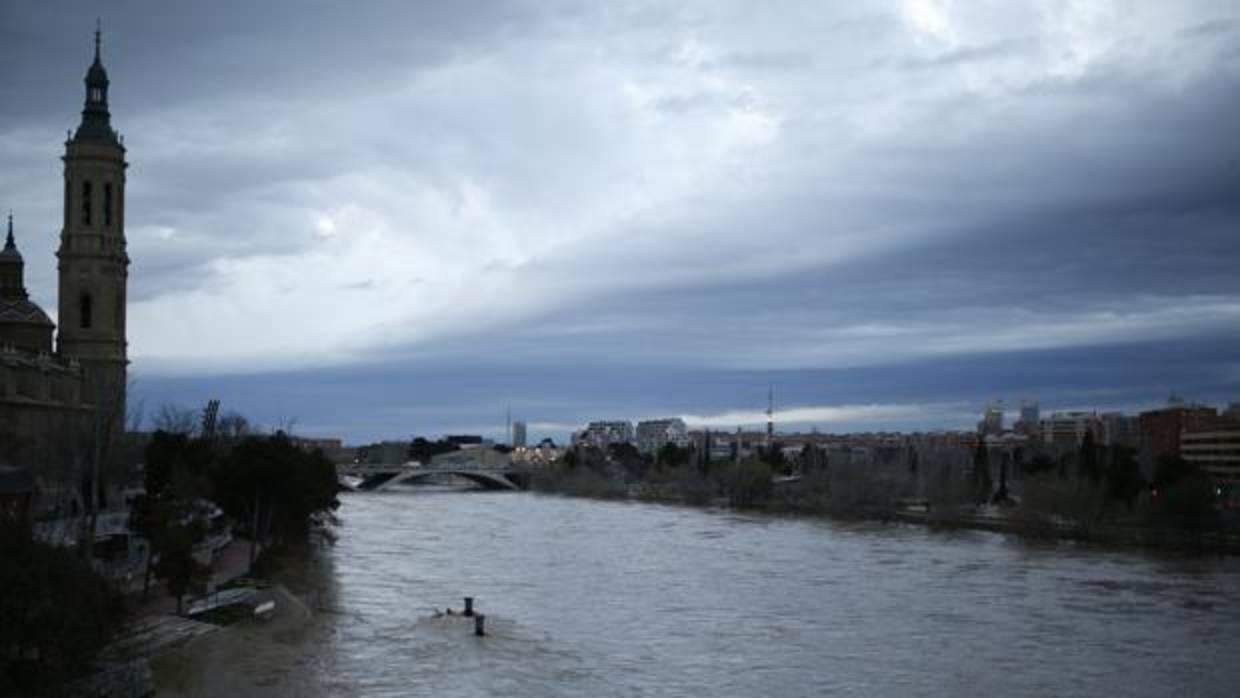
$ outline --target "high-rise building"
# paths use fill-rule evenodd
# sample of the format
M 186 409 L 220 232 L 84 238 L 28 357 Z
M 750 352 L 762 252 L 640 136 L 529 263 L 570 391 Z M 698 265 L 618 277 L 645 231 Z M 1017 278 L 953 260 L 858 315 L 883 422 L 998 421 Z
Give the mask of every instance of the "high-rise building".
M 1180 454 L 1181 435 L 1187 431 L 1201 431 L 1212 424 L 1218 415 L 1217 410 L 1210 406 L 1188 403 L 1173 397 L 1165 407 L 1141 413 L 1138 418 L 1142 443 L 1148 447 L 1150 455 L 1156 460 L 1163 456 Z
M 1029 436 L 1037 436 L 1040 430 L 1040 406 L 1037 400 L 1025 400 L 1021 402 L 1020 411 L 1020 417 L 1018 422 L 1015 426 L 1015 430 Z
M 1004 429 L 1004 407 L 1002 401 L 987 403 L 982 419 L 978 425 L 978 430 L 981 435 L 998 435 L 1003 433 Z
M 512 441 L 510 445 L 514 448 L 518 448 L 526 446 L 527 442 L 527 426 L 525 421 L 518 420 L 512 422 Z

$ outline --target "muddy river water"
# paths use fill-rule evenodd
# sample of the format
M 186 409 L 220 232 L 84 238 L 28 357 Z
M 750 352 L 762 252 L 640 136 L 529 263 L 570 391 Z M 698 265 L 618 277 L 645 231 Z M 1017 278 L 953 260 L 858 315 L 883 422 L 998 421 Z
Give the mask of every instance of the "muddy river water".
M 308 572 L 299 592 L 317 612 L 311 630 L 297 637 L 298 665 L 290 687 L 301 695 L 719 696 L 896 695 L 1099 696 L 1240 695 L 1240 565 L 1236 559 L 1159 554 L 1030 541 L 989 532 L 934 532 L 919 527 L 770 517 L 635 503 L 614 503 L 516 493 L 423 492 L 345 495 L 338 541 Z M 487 637 L 474 637 L 470 621 L 433 615 L 448 606 L 459 609 L 468 594 L 487 616 Z

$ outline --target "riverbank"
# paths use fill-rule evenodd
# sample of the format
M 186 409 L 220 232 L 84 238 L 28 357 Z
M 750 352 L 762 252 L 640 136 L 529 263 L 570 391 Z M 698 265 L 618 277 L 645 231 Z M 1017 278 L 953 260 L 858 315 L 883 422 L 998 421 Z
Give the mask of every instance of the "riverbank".
M 131 615 L 122 629 L 97 658 L 97 672 L 71 684 L 71 694 L 112 698 L 158 696 L 257 696 L 294 694 L 289 680 L 298 659 L 293 648 L 314 616 L 304 599 L 284 585 L 283 581 L 300 582 L 295 571 L 306 556 L 300 553 L 268 554 L 260 558 L 253 577 L 249 563 L 250 542 L 238 539 L 220 553 L 212 564 L 212 593 L 188 601 L 193 618 L 175 614 L 176 603 L 157 582 L 145 597 L 136 591 L 131 594 Z M 272 608 L 259 619 L 252 610 L 265 605 Z
M 298 683 L 296 671 L 303 664 L 303 654 L 297 649 L 313 619 L 313 613 L 303 601 L 280 584 L 259 593 L 258 603 L 272 602 L 276 605 L 268 620 L 248 619 L 195 638 L 149 660 L 156 695 L 183 698 L 217 696 L 257 697 L 296 695 Z
M 1057 522 L 1016 516 L 971 515 L 962 513 L 948 516 L 931 516 L 923 512 L 897 511 L 885 516 L 900 522 L 935 527 L 983 530 L 1032 538 L 1066 540 L 1118 547 L 1134 547 L 1189 552 L 1240 555 L 1240 535 L 1223 531 L 1196 532 L 1170 528 L 1102 523 L 1083 526 L 1069 522 Z M 886 518 L 875 514 L 872 518 Z
M 627 500 L 697 508 L 719 508 L 762 513 L 771 515 L 842 520 L 870 520 L 940 528 L 982 530 L 1037 539 L 1065 540 L 1117 547 L 1129 547 L 1200 553 L 1240 555 L 1240 532 L 1222 530 L 1190 531 L 1165 526 L 1112 523 L 1080 524 L 1072 521 L 1033 515 L 1016 507 L 961 507 L 953 511 L 905 507 L 843 506 L 833 502 L 825 491 L 797 492 L 795 484 L 769 493 L 764 500 L 737 507 L 728 497 L 713 496 L 706 491 L 705 483 L 645 482 L 629 486 L 598 476 L 545 478 L 536 481 L 534 490 L 547 494 L 603 500 Z

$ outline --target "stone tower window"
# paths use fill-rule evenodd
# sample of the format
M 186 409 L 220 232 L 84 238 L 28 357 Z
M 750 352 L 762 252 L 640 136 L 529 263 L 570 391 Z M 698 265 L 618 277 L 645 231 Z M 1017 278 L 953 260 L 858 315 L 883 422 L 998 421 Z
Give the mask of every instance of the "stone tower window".
M 81 329 L 90 329 L 92 326 L 92 313 L 93 307 L 92 297 L 88 294 L 84 293 L 80 296 L 79 303 L 79 316 Z
M 104 226 L 109 228 L 112 224 L 112 184 L 109 182 L 105 182 L 104 185 L 103 212 Z
M 91 201 L 92 187 L 90 181 L 84 181 L 82 189 L 82 224 L 88 227 L 91 223 Z

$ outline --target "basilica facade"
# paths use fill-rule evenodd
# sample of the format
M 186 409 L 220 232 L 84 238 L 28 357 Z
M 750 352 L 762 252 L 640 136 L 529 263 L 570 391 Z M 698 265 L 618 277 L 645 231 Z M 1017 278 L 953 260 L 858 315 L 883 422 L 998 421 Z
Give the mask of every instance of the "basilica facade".
M 4 246 L 0 253 L 0 461 L 24 459 L 85 433 L 116 432 L 124 427 L 127 365 L 126 298 L 129 259 L 126 251 L 125 224 L 126 150 L 119 134 L 112 128 L 108 100 L 109 78 L 100 58 L 100 36 L 96 32 L 94 60 L 85 76 L 85 98 L 79 126 L 66 140 L 63 161 L 63 215 L 57 257 L 58 281 L 57 328 L 44 310 L 30 297 L 24 283 L 25 260 L 19 250 L 20 231 L 10 212 Z

